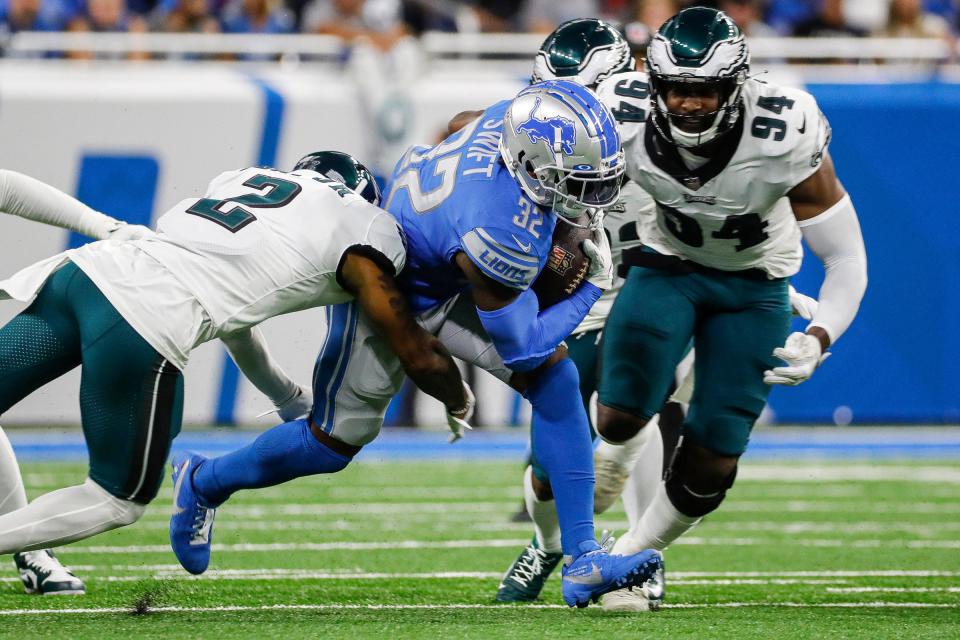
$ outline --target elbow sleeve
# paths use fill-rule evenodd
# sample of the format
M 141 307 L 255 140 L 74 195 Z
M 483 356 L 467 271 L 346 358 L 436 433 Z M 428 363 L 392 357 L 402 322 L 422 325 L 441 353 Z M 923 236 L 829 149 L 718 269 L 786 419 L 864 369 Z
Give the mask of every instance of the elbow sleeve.
M 856 316 L 867 285 L 867 262 L 865 248 L 857 215 L 849 196 L 845 195 L 838 203 L 814 218 L 799 222 L 803 237 L 811 251 L 823 262 L 825 275 L 818 297 L 819 307 L 810 324 L 824 329 L 833 343 L 844 333 Z
M 481 322 L 505 364 L 511 369 L 517 371 L 528 371 L 537 367 L 551 355 L 557 347 L 579 324 L 603 291 L 588 282 L 580 286 L 571 296 L 541 312 L 535 293 L 528 289 L 522 292 L 514 301 L 502 308 L 492 311 L 477 310 Z

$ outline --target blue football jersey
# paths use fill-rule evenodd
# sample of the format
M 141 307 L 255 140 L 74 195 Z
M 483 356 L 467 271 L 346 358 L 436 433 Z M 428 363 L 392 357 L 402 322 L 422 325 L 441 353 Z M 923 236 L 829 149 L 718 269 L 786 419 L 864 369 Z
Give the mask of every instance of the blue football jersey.
M 502 101 L 488 108 L 478 119 L 434 147 L 412 147 L 401 159 L 387 184 L 385 208 L 399 221 L 407 239 L 407 264 L 397 280 L 415 311 L 428 309 L 465 290 L 468 282 L 453 261 L 457 252 L 463 252 L 490 278 L 509 287 L 521 290 L 528 288 L 546 263 L 556 221 L 549 209 L 539 206 L 525 194 L 501 161 L 498 149 L 504 114 L 511 101 Z

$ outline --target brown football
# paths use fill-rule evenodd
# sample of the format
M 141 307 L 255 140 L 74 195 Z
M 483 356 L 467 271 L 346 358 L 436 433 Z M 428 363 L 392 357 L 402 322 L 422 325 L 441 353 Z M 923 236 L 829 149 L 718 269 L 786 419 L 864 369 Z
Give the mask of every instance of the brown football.
M 590 262 L 589 258 L 583 253 L 581 243 L 592 236 L 589 229 L 574 226 L 558 219 L 554 230 L 552 247 L 545 266 L 534 282 L 532 288 L 538 297 L 540 308 L 545 309 L 568 297 L 584 281 Z

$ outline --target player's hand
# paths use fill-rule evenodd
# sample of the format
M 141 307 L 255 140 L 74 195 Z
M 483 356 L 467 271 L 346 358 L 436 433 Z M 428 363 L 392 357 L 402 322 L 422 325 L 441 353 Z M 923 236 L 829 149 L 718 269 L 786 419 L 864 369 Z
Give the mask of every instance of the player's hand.
M 591 260 L 587 272 L 587 280 L 602 290 L 606 290 L 612 287 L 614 278 L 613 263 L 609 241 L 605 231 L 602 227 L 593 230 L 593 238 L 584 240 L 582 245 L 584 253 Z
M 798 292 L 792 285 L 788 285 L 789 299 L 793 315 L 809 321 L 812 320 L 818 308 L 818 301 L 811 297 Z
M 793 332 L 787 339 L 784 346 L 773 350 L 773 355 L 785 361 L 788 366 L 777 367 L 764 372 L 764 383 L 771 385 L 775 384 L 782 385 L 795 386 L 809 379 L 817 368 L 830 356 L 830 352 L 822 353 L 821 343 L 817 337 L 799 332 Z
M 300 386 L 296 394 L 282 404 L 276 407 L 276 411 L 280 417 L 285 422 L 289 422 L 302 419 L 308 416 L 312 409 L 313 402 L 312 391 L 304 387 Z
M 156 235 L 152 230 L 145 226 L 141 225 L 132 225 L 120 222 L 114 229 L 109 232 L 107 239 L 113 241 L 132 241 L 147 238 Z
M 475 397 L 472 391 L 464 380 L 463 384 L 465 396 L 464 406 L 452 410 L 448 408 L 446 414 L 448 427 L 451 433 L 448 439 L 448 443 L 453 443 L 462 438 L 465 430 L 471 430 L 472 428 L 468 422 L 473 415 L 476 402 Z

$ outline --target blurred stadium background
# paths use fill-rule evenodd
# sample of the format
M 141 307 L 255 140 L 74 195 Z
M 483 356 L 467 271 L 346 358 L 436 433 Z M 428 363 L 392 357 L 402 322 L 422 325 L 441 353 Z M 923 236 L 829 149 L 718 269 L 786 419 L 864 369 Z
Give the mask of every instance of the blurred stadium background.
M 598 14 L 621 24 L 638 45 L 683 3 L 666 0 L 285 0 L 0 0 L 0 165 L 40 178 L 121 219 L 148 225 L 179 199 L 200 193 L 220 171 L 251 165 L 289 166 L 304 153 L 327 147 L 354 153 L 384 175 L 409 144 L 436 141 L 447 120 L 459 110 L 482 107 L 513 94 L 528 81 L 533 56 L 546 32 L 566 19 Z M 871 284 L 856 323 L 835 349 L 836 355 L 807 385 L 773 392 L 767 420 L 770 424 L 939 424 L 960 422 L 960 402 L 955 375 L 960 339 L 953 327 L 960 314 L 960 212 L 953 173 L 960 141 L 960 71 L 956 35 L 960 3 L 953 0 L 721 0 L 713 4 L 729 12 L 750 36 L 754 73 L 768 72 L 772 81 L 805 87 L 814 94 L 835 129 L 831 153 L 860 213 L 870 261 Z M 255 418 L 270 406 L 241 378 L 218 343 L 198 348 L 187 371 L 186 425 L 269 424 Z M 0 273 L 7 274 L 85 239 L 0 215 Z M 274 353 L 298 379 L 307 381 L 324 331 L 322 314 L 307 312 L 269 322 L 266 328 Z M 4 416 L 4 425 L 78 424 L 77 373 L 47 386 Z M 471 372 L 480 402 L 477 423 L 485 426 L 526 425 L 529 413 L 520 398 L 488 376 Z M 391 407 L 390 425 L 442 425 L 441 407 L 408 389 Z M 793 280 L 798 289 L 815 296 L 821 276 L 815 263 Z M 10 302 L 0 306 L 0 323 L 20 309 Z

